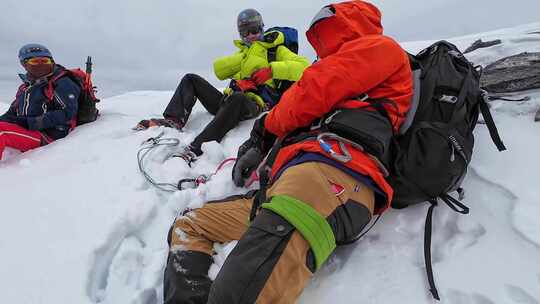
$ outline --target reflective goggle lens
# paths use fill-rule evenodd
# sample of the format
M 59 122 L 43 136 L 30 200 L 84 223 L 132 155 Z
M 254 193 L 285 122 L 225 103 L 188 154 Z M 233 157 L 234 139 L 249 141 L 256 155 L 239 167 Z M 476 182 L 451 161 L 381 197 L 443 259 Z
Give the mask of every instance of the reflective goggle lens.
M 259 34 L 262 32 L 262 28 L 259 26 L 253 26 L 249 27 L 244 27 L 239 30 L 241 37 L 246 37 L 251 34 Z
M 25 64 L 32 65 L 39 65 L 48 64 L 52 64 L 52 59 L 47 57 L 34 57 L 26 60 L 25 59 Z
M 323 7 L 315 16 L 312 20 L 310 24 L 309 28 L 313 27 L 315 24 L 325 19 L 336 15 L 335 14 L 333 7 L 329 6 L 325 6 L 327 7 Z

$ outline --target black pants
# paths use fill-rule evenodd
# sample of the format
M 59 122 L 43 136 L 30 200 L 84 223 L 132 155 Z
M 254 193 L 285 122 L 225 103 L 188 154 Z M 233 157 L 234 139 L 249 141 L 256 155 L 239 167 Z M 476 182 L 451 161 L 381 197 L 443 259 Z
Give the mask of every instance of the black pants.
M 234 93 L 230 96 L 226 96 L 214 87 L 207 81 L 203 78 L 195 74 L 186 74 L 181 81 L 163 114 L 165 118 L 170 118 L 186 123 L 197 99 L 199 100 L 208 112 L 215 116 L 214 118 L 194 140 L 190 145 L 194 148 L 200 150 L 202 144 L 206 142 L 215 141 L 220 142 L 227 132 L 237 126 L 240 121 L 253 118 L 260 114 L 260 109 L 258 105 L 247 97 L 242 93 Z

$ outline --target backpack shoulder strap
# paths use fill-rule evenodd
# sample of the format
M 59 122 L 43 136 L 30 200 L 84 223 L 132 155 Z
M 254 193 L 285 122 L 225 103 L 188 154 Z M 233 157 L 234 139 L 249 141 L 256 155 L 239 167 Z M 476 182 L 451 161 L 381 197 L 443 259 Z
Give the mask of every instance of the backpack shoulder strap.
M 22 83 L 18 88 L 15 98 L 17 99 L 26 89 L 27 88 L 27 84 L 26 83 Z
M 64 68 L 61 72 L 51 78 L 48 82 L 48 84 L 45 90 L 45 95 L 49 101 L 52 101 L 54 94 L 54 88 L 57 80 L 67 75 L 68 73 L 69 72 L 65 69 Z
M 267 57 L 268 63 L 276 61 L 277 57 L 277 50 L 278 46 L 277 46 L 267 49 Z

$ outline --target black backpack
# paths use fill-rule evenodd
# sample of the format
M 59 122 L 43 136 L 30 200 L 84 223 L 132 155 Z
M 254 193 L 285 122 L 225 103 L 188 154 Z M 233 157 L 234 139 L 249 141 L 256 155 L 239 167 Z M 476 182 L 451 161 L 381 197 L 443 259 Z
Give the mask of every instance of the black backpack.
M 396 137 L 397 147 L 389 181 L 395 191 L 392 206 L 399 209 L 415 204 L 436 199 L 451 200 L 447 194 L 454 191 L 461 191 L 460 185 L 467 171 L 467 167 L 471 160 L 474 142 L 473 131 L 481 111 L 499 152 L 505 150 L 492 119 L 479 84 L 481 69 L 473 66 L 453 44 L 445 41 L 439 41 L 414 56 L 410 55 L 411 66 L 413 70 L 415 92 L 410 109 L 400 131 L 400 135 Z
M 474 143 L 473 131 L 477 123 L 481 111 L 491 136 L 499 151 L 506 149 L 499 136 L 486 102 L 488 93 L 480 89 L 479 81 L 481 74 L 481 67 L 474 67 L 453 44 L 445 41 L 439 41 L 415 55 L 409 55 L 414 79 L 414 95 L 410 109 L 398 135 L 394 139 L 394 155 L 388 180 L 394 190 L 392 207 L 399 209 L 427 201 L 431 203 L 426 221 L 424 249 L 430 289 L 435 299 L 439 300 L 432 273 L 430 248 L 432 215 L 433 209 L 440 199 L 456 212 L 467 214 L 469 209 L 459 201 L 448 194 L 455 191 L 459 192 L 459 199 L 463 198 L 463 190 L 460 186 L 466 174 L 472 155 Z

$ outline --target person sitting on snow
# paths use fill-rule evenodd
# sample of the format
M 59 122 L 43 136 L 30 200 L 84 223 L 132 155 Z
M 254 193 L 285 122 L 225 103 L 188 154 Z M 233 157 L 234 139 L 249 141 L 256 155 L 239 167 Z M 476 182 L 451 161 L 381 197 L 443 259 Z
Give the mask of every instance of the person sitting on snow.
M 380 12 L 373 4 L 357 0 L 326 6 L 315 16 L 306 35 L 320 59 L 305 70 L 302 77 L 285 92 L 277 105 L 255 122 L 249 139 L 238 149 L 238 158 L 233 169 L 233 181 L 241 187 L 268 154 L 262 172 L 270 167 L 268 188 L 263 185 L 261 189 L 210 203 L 186 213 L 176 219 L 168 235 L 170 249 L 164 276 L 164 302 L 168 304 L 191 303 L 255 303 L 264 304 L 295 303 L 309 280 L 338 245 L 354 241 L 375 214 L 379 214 L 389 207 L 393 192 L 391 186 L 385 181 L 385 171 L 381 163 L 350 139 L 327 133 L 319 124 L 338 113 L 363 113 L 364 118 L 382 114 L 373 108 L 371 102 L 380 101 L 380 110 L 386 114 L 384 118 L 369 121 L 373 123 L 384 120 L 390 132 L 399 130 L 409 108 L 413 90 L 412 74 L 407 53 L 391 38 L 383 35 Z M 234 240 L 239 241 L 227 258 L 213 282 L 207 275 L 213 259 L 213 242 L 226 243 Z M 362 124 L 364 133 L 379 132 Z M 354 124 L 358 121 L 351 119 L 345 123 Z M 369 96 L 363 100 L 358 96 Z
M 233 42 L 240 50 L 231 56 L 219 58 L 214 62 L 214 72 L 219 80 L 232 79 L 228 88 L 223 93 L 218 90 L 202 77 L 195 74 L 186 74 L 182 79 L 163 114 L 164 119 L 156 119 L 143 120 L 133 129 L 140 130 L 155 126 L 162 126 L 175 128 L 181 130 L 186 124 L 195 102 L 198 98 L 208 112 L 214 115 L 213 119 L 183 151 L 174 155 L 183 158 L 189 165 L 204 153 L 201 148 L 203 143 L 213 141 L 220 142 L 227 132 L 236 127 L 240 121 L 254 118 L 276 104 L 284 91 L 277 86 L 286 81 L 297 81 L 301 76 L 303 71 L 309 64 L 307 58 L 298 55 L 284 46 L 285 38 L 283 33 L 276 31 L 264 32 L 264 25 L 261 14 L 253 9 L 246 9 L 239 14 L 237 20 L 238 29 L 241 39 Z M 269 62 L 268 56 L 269 50 L 275 50 L 275 60 Z
M 32 149 L 48 144 L 57 139 L 65 137 L 75 127 L 75 118 L 77 113 L 80 88 L 68 77 L 62 77 L 56 80 L 52 93 L 52 99 L 48 98 L 46 94 L 50 80 L 63 71 L 63 67 L 56 65 L 51 53 L 45 46 L 38 44 L 26 44 L 19 51 L 19 61 L 27 72 L 19 75 L 23 82 L 17 92 L 15 99 L 6 113 L 0 116 L 0 160 L 5 148 L 9 147 L 23 152 Z

